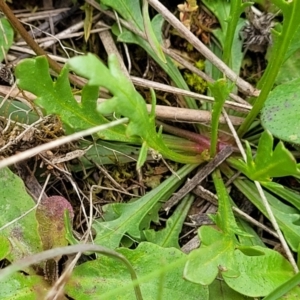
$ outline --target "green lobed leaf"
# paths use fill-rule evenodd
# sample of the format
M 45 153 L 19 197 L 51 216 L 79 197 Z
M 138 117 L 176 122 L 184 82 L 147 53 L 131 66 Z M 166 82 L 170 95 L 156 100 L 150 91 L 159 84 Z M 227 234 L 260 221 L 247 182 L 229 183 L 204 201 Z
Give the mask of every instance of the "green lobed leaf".
M 208 300 L 208 288 L 204 286 L 200 286 L 187 281 L 182 278 L 182 270 L 185 260 L 186 255 L 174 248 L 163 248 L 152 243 L 143 242 L 134 250 L 123 248 L 116 250 L 123 254 L 130 261 L 138 275 L 138 280 L 145 276 L 149 279 L 143 281 L 140 285 L 143 298 L 145 300 L 161 299 L 168 300 L 180 299 L 199 300 Z M 75 267 L 71 277 L 66 286 L 66 292 L 69 297 L 76 298 L 83 300 L 94 299 L 98 299 L 131 300 L 136 298 L 132 289 L 130 276 L 124 266 L 118 263 L 114 260 L 106 257 L 102 257 L 94 261 L 87 262 Z M 90 291 L 93 291 L 94 298 L 91 298 Z M 167 269 L 171 264 L 175 266 L 171 269 Z
M 238 250 L 234 250 L 234 258 L 239 268 L 240 274 L 237 278 L 224 277 L 224 281 L 234 290 L 245 295 L 252 297 L 259 297 L 264 296 L 271 292 L 278 286 L 293 276 L 293 269 L 289 262 L 280 254 L 276 251 L 266 248 L 256 246 L 252 248 L 264 253 L 264 255 L 254 256 L 249 256 L 244 254 Z M 298 288 L 299 292 L 300 288 Z
M 148 242 L 151 242 L 166 248 L 171 247 L 180 249 L 178 242 L 179 235 L 182 229 L 183 223 L 185 220 L 190 207 L 194 200 L 194 196 L 189 194 L 183 198 L 172 215 L 168 219 L 166 223 L 166 227 L 158 231 L 156 231 L 153 229 L 144 230 L 144 234 Z
M 97 234 L 94 242 L 98 244 L 104 245 L 109 248 L 115 248 L 119 246 L 121 240 L 125 233 L 128 233 L 133 239 L 141 239 L 140 231 L 146 228 L 140 228 L 140 223 L 147 217 L 149 218 L 148 214 L 151 213 L 155 207 L 157 211 L 157 202 L 166 200 L 175 191 L 176 185 L 180 181 L 176 175 L 172 175 L 156 188 L 139 199 L 133 202 L 127 203 L 116 203 L 103 206 L 104 214 L 105 219 L 105 211 L 114 212 L 109 215 L 113 215 L 117 218 L 106 222 L 94 221 L 93 226 Z M 197 165 L 186 165 L 176 172 L 181 179 L 194 169 Z
M 127 126 L 126 131 L 127 136 L 140 137 L 145 146 L 153 149 L 165 157 L 178 162 L 185 163 L 201 163 L 206 159 L 201 155 L 184 155 L 173 151 L 167 147 L 162 138 L 161 134 L 157 133 L 154 116 L 148 113 L 145 101 L 142 97 L 135 89 L 132 83 L 121 71 L 119 64 L 115 55 L 111 55 L 108 60 L 109 69 L 98 59 L 93 54 L 88 54 L 87 56 L 75 57 L 69 60 L 68 64 L 76 73 L 88 79 L 88 86 L 101 86 L 106 88 L 115 96 L 107 101 L 98 104 L 97 110 L 103 114 L 114 113 L 130 118 L 130 122 Z M 152 104 L 155 105 L 155 100 Z
M 184 278 L 192 282 L 204 285 L 208 285 L 212 283 L 220 271 L 224 277 L 226 275 L 226 271 L 229 276 L 239 277 L 239 273 L 237 270 L 237 266 L 235 263 L 233 253 L 235 245 L 231 237 L 223 234 L 208 226 L 202 226 L 199 231 L 200 240 L 206 243 L 201 245 L 200 249 L 193 250 L 189 255 L 187 262 L 184 269 Z M 208 244 L 205 237 L 211 234 L 214 236 L 218 235 L 218 239 L 209 237 L 212 243 Z
M 273 151 L 273 144 L 274 140 L 270 132 L 267 130 L 261 134 L 255 158 L 252 157 L 250 146 L 246 141 L 247 153 L 247 161 L 246 163 L 241 160 L 237 160 L 233 158 L 228 159 L 229 163 L 243 173 L 252 180 L 261 181 L 270 181 L 274 177 L 294 176 L 299 177 L 300 175 L 300 170 L 294 157 L 289 150 L 285 148 L 284 144 L 280 140 Z
M 232 202 L 229 196 L 220 173 L 219 168 L 213 172 L 213 179 L 219 201 L 218 210 L 217 214 L 212 218 L 219 228 L 220 232 L 209 226 L 202 226 L 199 230 L 199 238 L 201 241 L 200 249 L 194 250 L 190 255 L 184 271 L 184 275 L 186 279 L 203 285 L 207 285 L 213 282 L 218 274 L 219 272 L 224 277 L 235 277 L 239 276 L 239 270 L 234 258 L 234 251 L 237 246 L 239 246 L 236 236 L 236 234 L 249 237 L 250 235 L 240 229 L 237 224 L 231 208 Z
M 274 135 L 282 140 L 286 141 L 291 143 L 300 144 L 300 123 L 299 119 L 300 109 L 300 100 L 299 96 L 300 92 L 300 78 L 296 79 L 278 86 L 270 93 L 266 101 L 262 110 L 261 117 L 262 125 Z
M 199 231 L 201 234 L 200 239 L 206 241 L 205 245 L 191 253 L 185 268 L 184 274 L 186 279 L 202 284 L 210 284 L 220 271 L 225 282 L 234 290 L 244 295 L 254 297 L 264 296 L 281 284 L 293 276 L 293 269 L 289 262 L 280 254 L 276 251 L 264 247 L 256 246 L 235 248 L 231 239 L 226 238 L 223 234 L 208 226 L 203 226 Z M 213 243 L 206 247 L 208 241 Z
M 46 114 L 55 114 L 59 116 L 66 127 L 69 131 L 77 131 L 90 128 L 102 124 L 109 123 L 104 117 L 96 111 L 96 102 L 98 97 L 97 88 L 88 86 L 83 89 L 82 103 L 78 103 L 75 99 L 72 93 L 68 78 L 68 68 L 64 67 L 56 82 L 53 82 L 49 73 L 49 68 L 48 63 L 45 57 L 38 57 L 34 59 L 26 59 L 17 65 L 15 72 L 17 83 L 20 88 L 31 92 L 37 96 L 35 103 L 46 110 Z M 125 129 L 122 125 L 108 130 L 102 131 L 99 136 L 103 139 L 126 141 L 135 141 L 125 136 Z

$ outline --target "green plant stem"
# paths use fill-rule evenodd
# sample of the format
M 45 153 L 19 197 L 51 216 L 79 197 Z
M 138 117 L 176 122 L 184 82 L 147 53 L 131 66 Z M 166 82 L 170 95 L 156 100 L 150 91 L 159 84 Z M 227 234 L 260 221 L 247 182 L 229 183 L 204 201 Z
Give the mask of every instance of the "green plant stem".
M 234 0 L 230 1 L 230 16 L 228 20 L 228 27 L 227 29 L 223 52 L 223 62 L 230 66 L 231 64 L 230 60 L 231 56 L 232 48 L 234 37 L 235 32 L 236 30 L 240 15 L 245 5 L 248 5 L 245 3 L 243 4 L 241 0 Z
M 57 62 L 50 58 L 47 54 L 34 40 L 28 33 L 24 27 L 5 2 L 4 0 L 0 0 L 0 9 L 6 16 L 15 30 L 19 32 L 19 33 L 26 42 L 37 55 L 46 57 L 50 66 L 52 70 L 59 74 L 62 68 Z M 83 87 L 85 83 L 75 76 L 71 74 L 69 76 L 71 83 L 79 87 Z
M 257 117 L 261 110 L 269 94 L 272 89 L 278 73 L 283 63 L 285 58 L 285 54 L 287 51 L 290 43 L 296 30 L 299 25 L 299 21 L 300 1 L 286 2 L 275 0 L 272 1 L 279 6 L 282 10 L 284 14 L 284 20 L 282 29 L 281 33 L 277 33 L 277 38 L 275 42 L 267 68 L 257 86 L 257 88 L 261 90 L 260 94 L 256 100 L 251 111 L 250 112 L 243 123 L 238 130 L 239 137 L 242 137 L 247 131 L 256 117 Z
M 156 124 L 162 126 L 164 131 L 178 137 L 181 137 L 190 141 L 192 141 L 196 143 L 195 149 L 197 152 L 201 152 L 205 150 L 209 150 L 210 148 L 210 138 L 200 134 L 183 129 L 172 126 L 167 124 L 160 121 L 156 121 Z M 225 148 L 229 144 L 221 141 L 217 141 L 217 150 L 218 152 Z M 174 147 L 171 142 L 170 143 L 169 141 L 168 146 L 173 149 L 181 149 L 175 146 L 176 147 Z M 239 153 L 239 151 L 238 147 L 234 146 L 233 147 L 233 151 Z M 168 141 L 167 139 L 166 142 Z
M 212 84 L 210 83 L 208 84 L 210 91 L 214 97 L 215 101 L 213 105 L 212 114 L 211 126 L 210 157 L 214 157 L 217 151 L 218 139 L 218 135 L 219 119 L 221 115 L 223 106 L 226 100 L 230 93 L 231 89 L 231 88 L 228 87 L 227 82 L 225 79 L 220 79 L 218 80 Z

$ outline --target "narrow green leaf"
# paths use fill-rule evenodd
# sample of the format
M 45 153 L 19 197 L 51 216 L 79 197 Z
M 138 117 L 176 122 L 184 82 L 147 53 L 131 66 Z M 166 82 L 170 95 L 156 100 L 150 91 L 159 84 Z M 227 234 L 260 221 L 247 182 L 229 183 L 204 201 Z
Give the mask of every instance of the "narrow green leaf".
M 117 26 L 112 26 L 112 32 L 118 37 L 118 41 L 132 44 L 136 44 L 143 48 L 160 66 L 171 78 L 173 80 L 177 87 L 187 90 L 190 90 L 186 82 L 175 64 L 172 59 L 168 56 L 166 56 L 167 63 L 163 63 L 154 52 L 147 41 L 136 35 L 124 28 L 121 34 Z M 163 42 L 159 39 L 161 36 L 161 28 L 164 22 L 164 20 L 161 15 L 156 15 L 152 21 L 152 26 L 155 33 L 161 44 Z M 194 99 L 185 96 L 184 98 L 189 108 L 198 109 L 197 103 Z
M 140 2 L 139 0 L 129 0 L 131 1 L 125 0 L 101 0 L 101 3 L 112 8 L 116 11 L 126 20 L 130 22 L 136 26 L 139 30 L 143 31 L 143 18 L 141 13 Z
M 125 28 L 122 28 L 122 33 L 120 33 L 117 26 L 113 26 L 112 31 L 118 36 L 118 40 L 127 43 L 135 43 L 139 45 L 145 49 L 148 53 L 167 73 L 172 79 L 178 87 L 188 90 L 190 89 L 188 87 L 177 67 L 169 57 L 165 57 L 167 63 L 158 56 L 153 50 L 149 43 L 143 39 L 132 33 Z M 115 10 L 126 20 L 135 25 L 135 27 L 141 31 L 144 31 L 144 22 L 142 14 L 139 0 L 128 1 L 120 0 L 115 1 L 113 0 L 101 0 L 101 3 L 111 7 Z M 151 25 L 155 37 L 161 45 L 162 44 L 161 31 L 162 26 L 165 20 L 161 15 L 156 15 L 152 20 Z M 187 103 L 188 107 L 195 109 L 199 108 L 194 99 L 188 97 L 184 97 Z
M 234 235 L 240 235 L 246 237 L 252 237 L 252 236 L 243 231 L 238 227 L 231 207 L 234 204 L 230 197 L 226 188 L 219 169 L 216 169 L 212 175 L 215 187 L 217 192 L 218 198 L 218 211 L 214 218 L 214 220 L 223 233 L 231 237 L 234 243 L 238 243 Z
M 283 199 L 291 204 L 295 207 L 300 211 L 300 195 L 298 192 L 288 188 L 278 183 L 274 182 L 266 182 L 262 184 L 262 185 L 270 191 L 279 197 L 283 198 Z
M 28 124 L 28 125 L 33 123 L 37 121 L 39 118 L 38 114 L 34 111 L 27 105 L 23 103 L 18 100 L 3 101 L 3 97 L 0 97 L 0 115 L 4 117 L 9 118 L 13 121 Z
M 240 18 L 240 14 L 244 11 L 245 6 L 249 5 L 249 3 L 244 3 L 240 0 L 229 1 L 217 0 L 213 1 L 205 0 L 203 2 L 214 14 L 218 20 L 220 24 L 220 29 L 219 27 L 213 30 L 213 34 L 217 37 L 224 50 L 223 55 L 224 62 L 230 66 L 238 75 L 240 70 L 240 69 L 243 58 L 244 57 L 242 49 L 242 45 L 243 43 L 240 37 L 240 31 L 246 23 L 245 19 Z
M 143 166 L 146 161 L 148 153 L 149 148 L 148 147 L 146 143 L 144 142 L 141 147 L 137 162 L 136 167 L 137 170 L 140 170 L 142 166 Z
M 167 63 L 165 56 L 162 50 L 162 48 L 152 28 L 151 20 L 150 19 L 148 9 L 148 2 L 147 0 L 143 0 L 142 11 L 144 23 L 144 27 L 147 38 L 148 41 L 150 45 L 154 52 L 163 63 Z
M 225 235 L 231 236 L 230 237 L 234 240 L 232 241 L 236 242 L 235 235 L 234 237 L 234 232 L 238 231 L 238 229 L 237 224 L 236 224 L 234 215 L 231 208 L 231 202 L 227 191 L 222 178 L 219 169 L 216 169 L 212 174 L 213 179 L 215 187 L 217 192 L 218 200 L 218 211 L 215 219 L 216 223 Z
M 13 42 L 14 35 L 14 31 L 8 20 L 5 18 L 0 18 L 0 50 L 1 48 L 0 55 L 0 62 L 2 62 L 5 57 L 4 55 L 5 55 L 11 46 Z
M 282 230 L 287 241 L 293 251 L 297 251 L 300 243 L 300 227 L 299 225 L 300 215 L 298 210 L 283 203 L 282 201 L 266 191 L 263 191 L 270 205 L 281 230 Z M 268 219 L 268 215 L 265 208 L 260 199 L 260 196 L 253 182 L 246 180 L 237 179 L 233 183 Z M 223 165 L 222 170 L 229 178 L 234 175 L 233 171 L 232 171 L 227 167 Z
M 93 13 L 93 6 L 92 6 L 89 4 L 85 3 L 81 8 L 85 12 L 84 27 L 84 37 L 85 41 L 88 41 L 89 38 L 92 25 Z

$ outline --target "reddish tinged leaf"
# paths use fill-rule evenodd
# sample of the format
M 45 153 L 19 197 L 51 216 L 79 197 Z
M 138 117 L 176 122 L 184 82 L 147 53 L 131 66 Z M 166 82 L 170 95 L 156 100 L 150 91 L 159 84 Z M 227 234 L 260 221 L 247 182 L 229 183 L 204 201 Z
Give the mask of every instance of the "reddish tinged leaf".
M 38 229 L 40 237 L 41 238 L 44 250 L 51 249 L 57 247 L 66 246 L 68 243 L 65 237 L 66 232 L 64 224 L 64 212 L 66 209 L 69 210 L 70 218 L 72 221 L 74 214 L 71 204 L 63 197 L 59 196 L 53 196 L 42 200 L 36 211 L 36 218 L 38 222 Z

